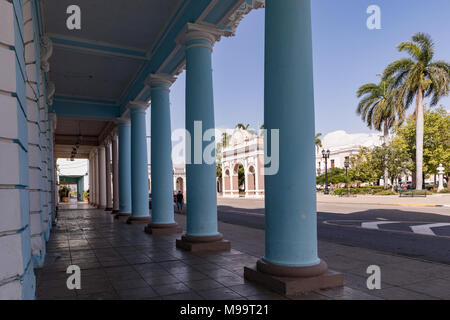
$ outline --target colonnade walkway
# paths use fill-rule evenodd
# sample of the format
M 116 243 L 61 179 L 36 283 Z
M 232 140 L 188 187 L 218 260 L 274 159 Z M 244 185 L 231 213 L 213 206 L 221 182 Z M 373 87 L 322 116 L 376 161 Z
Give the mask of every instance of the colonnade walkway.
M 333 269 L 345 274 L 345 287 L 317 291 L 285 297 L 247 281 L 243 277 L 244 266 L 252 266 L 264 253 L 264 230 L 260 230 L 219 222 L 219 230 L 225 237 L 233 242 L 233 250 L 219 253 L 192 253 L 175 248 L 176 235 L 157 236 L 144 233 L 142 225 L 128 225 L 101 209 L 64 209 L 63 205 L 58 215 L 58 223 L 54 228 L 47 246 L 47 254 L 44 267 L 36 270 L 37 284 L 37 299 L 221 299 L 225 300 L 242 299 L 297 299 L 301 300 L 318 299 L 445 299 L 450 297 L 450 266 L 382 253 L 371 250 L 319 241 L 319 253 Z M 366 270 L 369 265 L 380 265 L 382 286 L 381 290 L 369 290 L 366 285 L 367 277 Z M 78 265 L 81 270 L 81 290 L 68 290 L 66 283 L 68 276 L 66 270 L 69 265 Z M 176 214 L 176 221 L 184 229 L 186 216 Z

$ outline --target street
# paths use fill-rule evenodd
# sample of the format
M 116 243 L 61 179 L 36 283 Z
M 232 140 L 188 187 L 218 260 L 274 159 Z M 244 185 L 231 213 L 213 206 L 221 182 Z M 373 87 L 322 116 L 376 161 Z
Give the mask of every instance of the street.
M 378 204 L 318 202 L 317 206 L 318 216 L 318 235 L 319 239 L 352 246 L 365 248 L 432 261 L 450 264 L 450 207 L 438 207 L 402 206 L 389 204 L 383 205 Z M 258 200 L 230 199 L 218 198 L 218 217 L 221 222 L 240 225 L 258 229 L 264 229 L 264 200 Z

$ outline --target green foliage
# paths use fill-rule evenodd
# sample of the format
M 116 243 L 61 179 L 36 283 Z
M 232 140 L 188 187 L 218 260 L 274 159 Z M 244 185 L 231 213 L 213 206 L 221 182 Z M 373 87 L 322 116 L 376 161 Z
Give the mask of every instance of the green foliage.
M 239 166 L 238 171 L 238 184 L 240 187 L 243 183 L 244 185 L 245 179 L 245 172 L 243 166 Z M 247 187 L 246 185 L 245 187 Z
M 398 138 L 394 138 L 390 144 L 384 144 L 381 146 L 374 148 L 371 153 L 372 165 L 378 173 L 382 172 L 386 167 L 388 176 L 392 182 L 401 177 L 401 175 L 406 174 L 408 169 L 409 159 L 408 153 L 402 148 L 402 144 Z M 382 178 L 384 174 L 378 178 Z
M 216 177 L 221 178 L 222 178 L 222 169 L 220 165 L 216 165 Z
M 438 165 L 442 163 L 446 170 L 450 173 L 450 116 L 444 108 L 440 107 L 433 110 L 426 110 L 424 114 L 424 132 L 423 169 L 425 174 L 436 174 Z M 408 168 L 413 171 L 414 165 L 410 165 L 415 162 L 416 152 L 416 148 L 415 144 L 416 136 L 416 120 L 414 116 L 410 116 L 405 124 L 396 129 L 395 132 L 397 135 L 396 142 L 399 148 L 404 151 L 410 161 Z
M 345 171 L 345 169 L 337 168 L 332 168 L 328 170 L 328 183 L 331 184 L 346 183 L 348 182 L 346 178 Z M 316 178 L 316 183 L 321 185 L 325 184 L 325 173 L 324 173 Z
M 58 192 L 60 197 L 68 197 L 70 192 L 71 192 L 71 189 L 68 187 L 64 185 L 65 186 L 60 187 L 59 191 Z
M 378 166 L 372 158 L 372 152 L 370 148 L 365 147 L 361 147 L 358 153 L 354 155 L 350 156 L 350 165 L 349 174 L 351 181 L 360 182 L 364 182 L 377 183 L 379 178 L 383 175 L 383 169 Z
M 315 136 L 315 144 L 317 149 L 321 147 L 322 147 L 322 142 L 320 138 L 322 135 L 322 133 L 317 133 Z
M 236 126 L 237 129 L 241 129 L 246 130 L 249 128 L 250 124 L 247 124 L 245 125 L 241 123 L 238 123 Z
M 337 188 L 333 189 L 332 194 L 341 196 L 348 195 L 349 193 L 354 195 L 358 194 L 363 195 L 361 194 L 382 195 L 392 195 L 397 193 L 388 190 L 384 190 L 382 186 L 370 186 L 372 187 L 368 187 L 346 188 Z
M 431 106 L 437 105 L 440 98 L 448 94 L 450 81 L 450 63 L 443 61 L 433 61 L 434 55 L 434 43 L 429 35 L 422 33 L 417 33 L 412 38 L 412 42 L 409 41 L 400 43 L 397 48 L 401 52 L 407 52 L 410 57 L 398 60 L 388 65 L 383 74 L 383 79 L 388 79 L 393 78 L 392 87 L 397 88 L 396 100 L 407 108 L 411 105 L 415 97 L 420 91 L 424 93 L 424 97 L 431 97 Z
M 357 108 L 357 114 L 361 115 L 362 120 L 367 123 L 369 128 L 373 128 L 378 131 L 383 131 L 386 136 L 389 130 L 396 124 L 398 117 L 398 122 L 402 122 L 404 117 L 404 106 L 397 100 L 395 98 L 397 94 L 397 90 L 392 86 L 393 78 L 392 78 L 384 79 L 378 84 L 370 83 L 360 87 L 357 92 L 357 97 L 361 99 Z

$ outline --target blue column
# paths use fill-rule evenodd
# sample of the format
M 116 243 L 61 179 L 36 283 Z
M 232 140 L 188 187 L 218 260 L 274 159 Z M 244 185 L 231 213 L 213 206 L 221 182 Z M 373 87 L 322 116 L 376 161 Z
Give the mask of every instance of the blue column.
M 117 217 L 122 216 L 127 216 L 131 215 L 132 210 L 131 197 L 131 125 L 129 119 L 118 119 L 117 122 L 118 128 L 119 150 L 118 154 L 119 160 L 119 212 Z
M 265 87 L 264 122 L 266 130 L 279 129 L 279 172 L 274 175 L 265 175 L 265 195 L 266 243 L 264 261 L 272 264 L 290 267 L 316 266 L 320 263 L 317 251 L 316 200 L 315 185 L 315 145 L 313 70 L 310 0 L 267 0 L 265 16 Z M 270 133 L 267 138 L 268 154 L 272 151 Z
M 187 201 L 187 226 L 186 237 L 207 237 L 219 235 L 217 223 L 217 203 L 215 182 L 216 178 L 216 163 L 206 164 L 203 158 L 203 151 L 210 142 L 204 142 L 202 138 L 206 130 L 215 128 L 211 55 L 214 38 L 211 34 L 204 32 L 188 31 L 185 39 L 186 53 L 186 129 L 191 136 L 190 150 L 187 150 L 186 171 Z M 194 127 L 196 121 L 202 128 L 196 132 L 199 136 L 194 135 Z M 194 152 L 200 150 L 201 154 Z M 201 145 L 196 148 L 196 143 Z M 215 149 L 211 150 L 215 155 Z
M 149 105 L 146 102 L 132 101 L 129 106 L 131 122 L 131 187 L 132 209 L 132 214 L 126 223 L 137 222 L 150 222 L 149 207 L 149 196 L 148 173 L 147 147 L 146 138 L 146 128 L 145 111 Z
M 77 181 L 77 193 L 78 201 L 83 201 L 84 199 L 83 195 L 84 189 L 84 177 L 80 177 Z
M 174 217 L 173 185 L 173 170 L 171 154 L 172 150 L 171 145 L 171 133 L 170 104 L 169 100 L 170 86 L 176 78 L 167 75 L 152 75 L 149 80 L 151 90 L 151 170 L 152 210 L 152 228 L 156 225 L 171 225 L 175 224 Z

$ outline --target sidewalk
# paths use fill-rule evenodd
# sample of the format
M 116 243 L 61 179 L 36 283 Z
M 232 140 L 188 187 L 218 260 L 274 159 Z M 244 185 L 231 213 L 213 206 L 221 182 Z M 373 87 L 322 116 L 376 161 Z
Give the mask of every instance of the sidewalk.
M 37 281 L 36 299 L 181 299 L 217 299 L 232 300 L 291 299 L 300 300 L 323 299 L 450 299 L 450 266 L 434 263 L 321 241 L 319 243 L 319 254 L 328 264 L 331 269 L 344 273 L 345 287 L 285 297 L 279 295 L 247 281 L 243 277 L 243 267 L 254 264 L 264 253 L 264 231 L 219 222 L 219 229 L 232 244 L 231 252 L 194 254 L 175 249 L 175 241 L 180 235 L 155 237 L 144 233 L 142 225 L 127 225 L 123 221 L 115 220 L 109 212 L 97 209 L 82 210 L 60 210 L 58 224 L 54 228 L 47 246 L 47 254 L 44 267 L 35 270 Z M 376 264 L 381 267 L 381 290 L 370 291 L 366 287 L 366 267 Z M 78 265 L 81 270 L 81 290 L 68 290 L 66 285 L 68 265 Z M 185 216 L 176 214 L 176 221 L 185 229 Z
M 310 293 L 305 295 L 291 296 L 290 299 L 424 299 L 450 299 L 450 265 L 441 264 L 383 253 L 372 250 L 336 244 L 319 240 L 319 256 L 326 261 L 330 269 L 344 273 L 345 287 L 337 289 L 325 290 Z M 237 225 L 227 224 L 219 221 L 219 231 L 223 233 L 225 238 L 231 241 L 233 249 L 250 255 L 260 259 L 264 254 L 264 230 L 259 230 Z M 381 269 L 381 290 L 368 290 L 366 285 L 367 277 L 366 270 L 369 265 L 378 265 Z M 185 216 L 176 214 L 176 220 L 184 229 L 185 225 Z
M 383 205 L 405 206 L 420 207 L 433 207 L 450 206 L 450 194 L 435 194 L 424 197 L 406 197 L 392 196 L 370 195 L 359 195 L 355 197 L 342 197 L 330 195 L 325 195 L 321 193 L 317 193 L 317 203 L 351 204 Z

